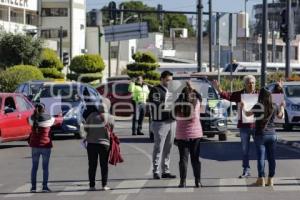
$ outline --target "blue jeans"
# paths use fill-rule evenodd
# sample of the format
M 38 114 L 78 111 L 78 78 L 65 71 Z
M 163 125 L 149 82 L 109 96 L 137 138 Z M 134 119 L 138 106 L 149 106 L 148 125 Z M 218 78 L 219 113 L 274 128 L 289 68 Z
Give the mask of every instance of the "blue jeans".
M 257 157 L 257 161 L 258 177 L 265 177 L 265 171 L 264 173 L 265 165 L 265 155 L 267 155 L 267 158 L 269 166 L 269 177 L 274 177 L 275 173 L 276 163 L 275 158 L 275 154 L 277 139 L 277 135 L 275 134 L 263 134 L 265 135 L 255 136 L 254 140 L 256 145 Z
M 40 156 L 42 156 L 43 178 L 43 187 L 47 187 L 48 180 L 49 174 L 49 161 L 51 153 L 51 148 L 34 148 L 33 146 L 32 151 L 32 162 L 31 179 L 31 183 L 33 188 L 36 188 L 36 180 L 39 163 Z
M 253 138 L 254 133 L 254 129 L 252 128 L 240 128 L 240 136 L 241 140 L 242 150 L 243 161 L 242 166 L 244 170 L 244 172 L 249 172 L 250 168 L 249 161 L 249 154 L 250 144 L 251 134 Z

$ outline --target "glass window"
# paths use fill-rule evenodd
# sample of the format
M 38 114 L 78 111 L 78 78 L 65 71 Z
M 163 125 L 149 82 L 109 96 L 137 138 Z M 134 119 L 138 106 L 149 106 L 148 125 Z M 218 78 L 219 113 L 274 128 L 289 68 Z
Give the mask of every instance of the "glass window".
M 4 107 L 5 105 L 5 109 L 9 108 L 14 110 L 14 113 L 16 111 L 16 107 L 15 102 L 13 97 L 7 97 L 5 100 Z
M 0 20 L 7 21 L 8 21 L 8 7 L 0 6 Z
M 286 86 L 285 89 L 285 93 L 287 97 L 300 97 L 300 86 L 298 85 L 293 85 L 289 86 Z
M 45 30 L 41 30 L 41 37 L 44 38 L 59 38 L 60 34 L 58 33 L 61 32 L 57 29 L 47 29 Z M 67 30 L 63 30 L 63 37 L 67 37 L 68 33 L 67 35 Z
M 38 25 L 38 16 L 36 12 L 30 12 L 26 11 L 26 21 L 25 23 L 29 25 Z
M 18 105 L 18 107 L 20 112 L 24 112 L 28 110 L 28 106 L 26 101 L 22 98 L 18 96 L 16 97 L 16 101 Z
M 12 7 L 11 12 L 11 19 L 10 17 L 11 22 L 14 22 L 22 24 L 24 23 L 23 14 L 23 10 L 17 9 L 13 9 Z
M 22 93 L 23 91 L 24 85 L 26 84 L 21 84 L 21 86 L 20 84 L 16 90 L 16 92 Z
M 45 17 L 67 17 L 68 15 L 68 9 L 66 8 L 43 8 L 42 11 L 42 16 Z
M 113 85 L 115 86 L 114 89 L 114 93 L 117 95 L 125 95 L 129 94 L 128 90 L 129 84 L 122 84 L 124 83 L 120 84 L 121 83 Z

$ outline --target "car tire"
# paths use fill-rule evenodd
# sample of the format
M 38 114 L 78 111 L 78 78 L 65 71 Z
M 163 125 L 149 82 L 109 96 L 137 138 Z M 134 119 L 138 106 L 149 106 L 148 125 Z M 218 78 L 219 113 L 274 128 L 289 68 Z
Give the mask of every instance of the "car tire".
M 219 141 L 226 141 L 227 139 L 227 134 L 225 133 L 220 133 L 218 136 Z
M 85 138 L 86 134 L 85 130 L 84 129 L 84 124 L 82 123 L 81 122 L 80 126 L 79 130 L 80 129 L 78 133 L 76 134 L 75 135 L 76 140 L 77 139 L 81 139 Z
M 283 125 L 283 129 L 286 131 L 292 131 L 293 127 L 293 126 L 289 124 L 288 116 L 286 110 L 285 112 L 285 117 L 284 115 L 285 119 L 285 123 Z
M 214 138 L 215 136 L 215 134 L 209 134 L 208 133 L 207 138 Z

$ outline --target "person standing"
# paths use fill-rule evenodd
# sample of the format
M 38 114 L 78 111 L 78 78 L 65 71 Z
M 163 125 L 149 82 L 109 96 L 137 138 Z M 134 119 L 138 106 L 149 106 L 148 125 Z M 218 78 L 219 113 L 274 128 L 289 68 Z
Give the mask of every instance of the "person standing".
M 146 104 L 148 97 L 149 93 L 149 89 L 147 84 L 145 84 L 142 76 L 138 76 L 135 82 L 131 82 L 129 86 L 129 91 L 132 95 L 133 110 L 132 129 L 132 135 L 145 135 L 142 131 L 143 120 L 144 120 L 146 109 Z M 138 122 L 137 131 L 136 130 L 136 122 Z
M 176 143 L 178 147 L 180 158 L 179 164 L 180 180 L 179 188 L 186 187 L 187 167 L 189 154 L 190 154 L 192 166 L 194 174 L 195 180 L 195 186 L 199 187 L 201 175 L 201 164 L 199 159 L 200 155 L 200 140 L 203 135 L 202 128 L 200 120 L 200 112 L 201 96 L 196 90 L 192 88 L 189 82 L 187 82 L 187 86 L 183 89 L 179 97 L 176 101 L 175 106 L 176 124 Z
M 36 187 L 36 180 L 40 156 L 42 156 L 43 179 L 42 188 L 42 192 L 51 192 L 48 186 L 49 168 L 49 162 L 51 153 L 51 149 L 53 146 L 50 134 L 51 134 L 51 126 L 54 125 L 55 119 L 45 112 L 45 106 L 40 103 L 35 106 L 35 110 L 33 115 L 29 119 L 29 123 L 32 127 L 32 131 L 29 138 L 29 145 L 32 150 L 32 159 L 31 182 L 32 186 L 30 192 L 35 193 L 37 188 Z
M 257 164 L 258 176 L 257 180 L 253 185 L 265 187 L 265 180 L 265 154 L 267 157 L 269 169 L 269 173 L 267 183 L 268 186 L 274 186 L 274 178 L 276 166 L 275 153 L 277 140 L 278 138 L 276 134 L 274 122 L 275 117 L 282 119 L 284 116 L 284 108 L 285 104 L 283 101 L 278 108 L 277 104 L 272 103 L 272 97 L 270 92 L 264 88 L 262 88 L 259 93 L 258 102 L 250 111 L 245 111 L 246 116 L 254 115 L 255 119 L 256 119 L 255 124 L 255 134 L 254 141 L 256 146 L 257 158 Z M 240 105 L 244 110 L 244 102 Z
M 170 92 L 168 92 L 168 84 L 172 81 L 173 75 L 170 71 L 165 71 L 161 73 L 160 84 L 151 88 L 149 96 L 149 104 L 151 112 L 151 117 L 152 119 L 150 127 L 154 135 L 154 144 L 152 160 L 153 168 L 153 179 L 168 178 L 176 178 L 176 175 L 171 174 L 170 169 L 170 155 L 173 143 L 175 133 L 176 123 L 172 114 L 172 110 L 167 107 L 166 103 L 171 96 Z M 162 174 L 160 178 L 159 171 L 159 167 L 161 165 Z
M 245 123 L 242 121 L 241 112 L 240 112 L 238 117 L 238 121 L 237 128 L 239 128 L 241 141 L 243 159 L 242 160 L 242 164 L 243 170 L 242 175 L 239 176 L 239 178 L 247 178 L 251 176 L 250 170 L 249 157 L 250 147 L 250 143 L 251 135 L 253 138 L 255 124 L 253 123 Z M 256 89 L 255 88 L 256 80 L 254 76 L 252 75 L 248 75 L 243 78 L 244 85 L 244 89 L 243 89 L 239 91 L 231 92 L 233 93 L 223 91 L 219 83 L 215 80 L 212 82 L 214 87 L 216 88 L 222 98 L 228 100 L 237 104 L 238 108 L 241 101 L 241 95 L 244 94 L 253 94 L 257 93 Z
M 100 159 L 100 163 L 102 182 L 102 189 L 105 191 L 111 189 L 107 186 L 108 174 L 108 167 L 110 148 L 110 134 L 108 130 L 107 131 L 108 126 L 113 129 L 114 121 L 113 117 L 109 114 L 104 106 L 100 105 L 97 111 L 91 113 L 88 117 L 86 121 L 85 129 L 86 133 L 87 150 L 89 166 L 88 172 L 89 176 L 89 181 L 90 191 L 96 191 L 95 185 L 95 181 L 98 159 Z

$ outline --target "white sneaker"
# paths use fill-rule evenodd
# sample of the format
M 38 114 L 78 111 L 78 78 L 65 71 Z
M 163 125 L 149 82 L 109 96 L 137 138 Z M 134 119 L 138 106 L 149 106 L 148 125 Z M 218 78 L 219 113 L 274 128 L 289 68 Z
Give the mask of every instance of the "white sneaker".
M 105 191 L 111 190 L 110 189 L 110 187 L 106 186 L 105 185 L 102 189 Z

